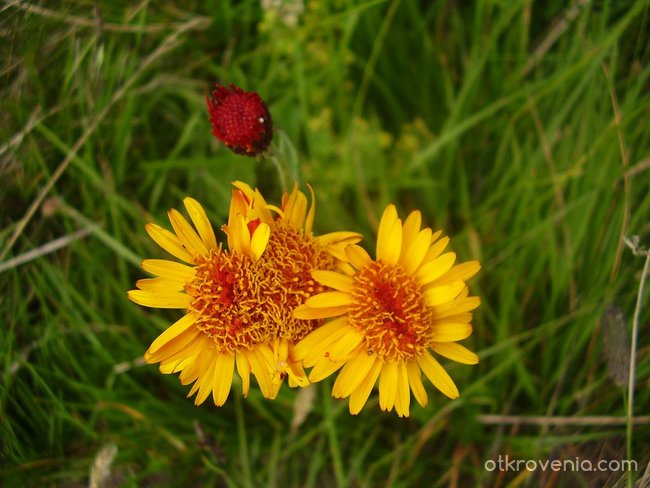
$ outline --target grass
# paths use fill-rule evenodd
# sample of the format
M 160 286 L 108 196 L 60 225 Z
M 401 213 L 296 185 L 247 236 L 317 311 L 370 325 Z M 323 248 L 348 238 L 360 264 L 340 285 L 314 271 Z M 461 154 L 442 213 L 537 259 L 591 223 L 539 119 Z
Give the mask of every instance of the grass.
M 628 485 L 648 479 L 650 426 L 601 423 L 599 417 L 627 415 L 628 384 L 615 381 L 605 358 L 613 343 L 603 341 L 603 326 L 628 339 L 618 357 L 629 363 L 629 335 L 644 261 L 624 247 L 623 236 L 639 235 L 646 249 L 650 243 L 649 44 L 650 1 L 508 2 L 392 1 L 310 2 L 294 27 L 256 2 L 78 2 L 8 2 L 1 8 L 2 44 L 0 152 L 0 261 L 6 262 L 36 249 L 36 259 L 8 263 L 0 274 L 0 477 L 6 486 L 259 486 L 547 486 Z M 453 248 L 463 260 L 480 259 L 484 267 L 470 289 L 482 297 L 469 346 L 482 357 L 478 367 L 445 364 L 461 389 L 461 398 L 450 402 L 430 389 L 431 404 L 403 419 L 379 411 L 376 394 L 358 417 L 349 416 L 346 403 L 329 398 L 327 383 L 315 386 L 316 397 L 304 424 L 291 429 L 295 405 L 310 404 L 303 394 L 285 387 L 276 402 L 265 401 L 256 389 L 243 401 L 233 394 L 224 408 L 194 407 L 177 379 L 142 363 L 143 350 L 177 314 L 143 309 L 126 300 L 126 292 L 143 273 L 137 265 L 142 257 L 164 257 L 142 230 L 147 221 L 165 222 L 165 212 L 190 194 L 203 203 L 215 223 L 226 219 L 232 179 L 245 180 L 277 199 L 280 188 L 273 166 L 231 154 L 211 136 L 203 97 L 216 79 L 258 91 L 268 101 L 275 123 L 295 145 L 302 181 L 312 183 L 318 199 L 316 230 L 357 229 L 370 247 L 384 205 L 395 201 L 402 214 L 419 207 L 427 223 L 451 235 Z M 501 454 L 520 459 L 635 459 L 639 466 L 635 472 L 488 472 L 483 464 Z M 633 415 L 648 415 L 650 370 L 647 306 L 639 318 Z M 484 415 L 593 419 L 581 424 L 510 424 Z M 616 306 L 624 320 L 605 321 L 607 306 Z M 73 236 L 51 252 L 41 246 L 64 236 Z

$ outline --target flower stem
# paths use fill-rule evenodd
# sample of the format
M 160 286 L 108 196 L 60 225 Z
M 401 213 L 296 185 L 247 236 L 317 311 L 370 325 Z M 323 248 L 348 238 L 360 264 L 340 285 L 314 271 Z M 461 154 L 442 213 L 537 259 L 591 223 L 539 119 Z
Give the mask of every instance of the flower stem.
M 270 146 L 267 152 L 262 155 L 263 159 L 268 159 L 274 166 L 277 171 L 282 190 L 286 192 L 290 191 L 294 183 L 300 183 L 298 161 L 297 153 L 289 137 L 282 130 L 276 130 L 276 137 Z
M 242 479 L 244 486 L 251 488 L 253 484 L 250 463 L 248 452 L 247 439 L 245 424 L 243 407 L 240 399 L 238 395 L 235 395 L 235 401 L 237 424 L 240 461 L 242 470 L 243 480 Z
M 328 436 L 330 451 L 335 476 L 338 486 L 345 486 L 345 477 L 342 459 L 334 415 L 332 409 L 332 399 L 327 395 L 323 395 L 323 403 L 325 419 L 325 424 L 327 427 Z
M 280 158 L 275 151 L 271 151 L 268 158 L 277 170 L 278 176 L 283 192 L 289 192 L 291 185 L 291 179 L 289 175 L 289 169 L 287 164 L 285 160 Z

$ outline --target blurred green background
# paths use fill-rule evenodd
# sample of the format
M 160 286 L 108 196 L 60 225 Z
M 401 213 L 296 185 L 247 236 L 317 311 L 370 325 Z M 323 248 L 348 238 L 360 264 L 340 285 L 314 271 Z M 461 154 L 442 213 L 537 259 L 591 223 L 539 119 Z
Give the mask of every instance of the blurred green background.
M 0 198 L 0 479 L 8 486 L 610 486 L 649 482 L 650 425 L 647 417 L 626 434 L 627 388 L 632 320 L 644 262 L 623 244 L 623 236 L 639 235 L 642 247 L 650 245 L 650 89 L 650 1 L 343 1 L 31 2 L 5 0 L 1 5 Z M 226 219 L 232 179 L 259 186 L 276 203 L 281 190 L 272 166 L 233 154 L 211 136 L 204 98 L 215 80 L 258 92 L 268 103 L 276 126 L 295 144 L 302 180 L 314 186 L 317 199 L 316 232 L 346 229 L 361 231 L 372 249 L 378 217 L 386 204 L 395 201 L 402 214 L 421 208 L 426 224 L 446 231 L 460 260 L 479 259 L 484 267 L 469 289 L 483 298 L 467 345 L 480 354 L 481 363 L 474 367 L 443 362 L 461 390 L 461 398 L 451 402 L 429 385 L 430 404 L 424 409 L 414 405 L 408 420 L 380 412 L 375 395 L 359 416 L 349 416 L 346 402 L 330 399 L 328 382 L 313 387 L 314 399 L 284 387 L 276 402 L 265 401 L 255 388 L 246 400 L 233 393 L 225 407 L 194 406 L 175 376 L 164 376 L 140 359 L 150 343 L 179 313 L 142 308 L 128 301 L 125 294 L 144 273 L 137 266 L 143 257 L 165 257 L 142 230 L 148 220 L 166 225 L 165 212 L 189 194 L 203 203 L 217 228 Z M 506 454 L 515 459 L 635 459 L 638 472 L 488 472 L 483 463 Z M 640 316 L 633 412 L 639 417 L 650 414 L 649 307 Z M 540 425 L 515 424 L 507 417 L 545 416 Z M 309 413 L 301 425 L 297 408 Z

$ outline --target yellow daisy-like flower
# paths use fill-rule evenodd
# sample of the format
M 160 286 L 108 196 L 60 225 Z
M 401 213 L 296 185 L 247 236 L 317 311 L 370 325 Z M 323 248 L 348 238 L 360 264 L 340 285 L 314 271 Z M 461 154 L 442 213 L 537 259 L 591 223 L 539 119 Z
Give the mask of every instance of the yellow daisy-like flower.
M 146 363 L 160 363 L 160 371 L 166 374 L 180 372 L 181 383 L 185 385 L 195 382 L 188 396 L 198 392 L 194 404 L 202 404 L 211 393 L 217 406 L 223 405 L 229 395 L 235 368 L 241 378 L 244 397 L 248 394 L 251 371 L 255 376 L 265 397 L 273 398 L 277 392 L 272 380 L 273 354 L 269 344 L 270 335 L 265 326 L 265 309 L 256 296 L 260 288 L 274 286 L 259 265 L 261 257 L 269 242 L 270 228 L 264 222 L 252 229 L 241 215 L 234 217 L 229 226 L 229 250 L 224 250 L 217 243 L 213 229 L 202 206 L 195 199 L 185 198 L 184 204 L 196 231 L 177 210 L 170 210 L 168 216 L 173 228 L 173 233 L 153 223 L 147 224 L 146 229 L 151 238 L 162 248 L 186 264 L 168 260 L 148 259 L 142 262 L 142 269 L 158 277 L 137 281 L 137 290 L 128 291 L 128 297 L 134 302 L 148 307 L 182 309 L 187 313 L 162 333 L 151 345 L 145 354 Z
M 270 230 L 267 246 L 259 262 L 268 283 L 273 285 L 263 293 L 267 302 L 277 305 L 268 309 L 266 328 L 270 335 L 274 358 L 274 383 L 278 389 L 287 374 L 290 386 L 306 386 L 308 381 L 300 361 L 295 360 L 293 348 L 296 343 L 320 325 L 320 321 L 306 320 L 294 317 L 292 311 L 304 303 L 309 297 L 327 290 L 326 285 L 322 285 L 312 277 L 312 271 L 317 269 L 334 270 L 346 257 L 344 250 L 348 245 L 360 241 L 361 235 L 351 232 L 337 232 L 316 236 L 312 232 L 315 210 L 313 193 L 310 207 L 306 196 L 295 185 L 291 193 L 284 193 L 280 207 L 269 205 L 259 191 L 242 182 L 234 182 L 235 188 L 230 209 L 229 223 L 225 229 L 231 241 L 231 222 L 243 215 L 250 229 L 260 225 L 267 225 Z
M 441 232 L 433 233 L 430 228 L 421 229 L 421 213 L 413 211 L 403 224 L 398 217 L 395 206 L 389 205 L 384 212 L 379 226 L 375 261 L 358 244 L 346 247 L 347 263 L 341 272 L 318 270 L 311 274 L 320 284 L 335 289 L 312 297 L 294 311 L 294 317 L 304 319 L 337 318 L 316 329 L 297 344 L 294 350 L 295 359 L 304 360 L 304 367 L 313 367 L 308 378 L 313 382 L 320 381 L 342 368 L 334 384 L 332 394 L 338 398 L 349 398 L 350 414 L 357 414 L 364 406 L 375 384 L 379 379 L 379 403 L 382 410 L 392 411 L 393 406 L 400 417 L 409 415 L 410 391 L 421 406 L 426 406 L 428 399 L 421 378 L 421 371 L 443 393 L 453 399 L 459 396 L 457 388 L 449 375 L 431 354 L 430 350 L 455 361 L 467 364 L 477 364 L 478 356 L 456 342 L 468 337 L 472 331 L 470 311 L 480 305 L 479 297 L 469 297 L 465 281 L 477 273 L 481 266 L 476 260 L 454 265 L 456 255 L 452 252 L 442 253 L 450 240 L 446 237 L 439 240 Z

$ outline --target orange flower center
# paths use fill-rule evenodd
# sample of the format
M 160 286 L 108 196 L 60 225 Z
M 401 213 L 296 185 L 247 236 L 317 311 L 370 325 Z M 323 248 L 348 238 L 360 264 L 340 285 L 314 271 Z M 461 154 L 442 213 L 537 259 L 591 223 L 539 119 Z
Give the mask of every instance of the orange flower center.
M 305 302 L 311 296 L 327 290 L 310 276 L 313 269 L 335 269 L 335 259 L 315 239 L 281 220 L 276 220 L 272 226 L 268 244 L 260 260 L 273 285 L 268 291 L 270 298 L 269 302 L 275 305 L 273 321 L 270 325 L 272 336 L 296 342 L 320 325 L 320 321 L 295 319 L 292 314 L 294 309 Z
M 220 250 L 211 250 L 209 255 L 201 258 L 196 267 L 196 274 L 194 280 L 186 286 L 186 291 L 193 299 L 188 310 L 197 315 L 196 326 L 214 340 L 217 348 L 220 352 L 232 352 L 251 349 L 254 345 L 267 340 L 270 335 L 265 325 L 267 321 L 266 304 L 260 301 L 261 291 L 270 285 L 259 266 L 252 258 Z
M 380 358 L 390 361 L 412 358 L 425 352 L 433 337 L 431 325 L 432 316 L 430 310 L 426 305 L 421 285 L 399 265 L 374 261 L 355 274 L 352 291 L 353 301 L 349 309 L 349 323 L 363 333 L 369 352 L 378 354 Z
M 196 326 L 214 340 L 219 352 L 249 350 L 255 345 L 277 337 L 293 342 L 300 340 L 319 325 L 321 321 L 301 320 L 291 316 L 294 309 L 312 295 L 325 291 L 325 287 L 316 282 L 311 276 L 312 269 L 334 269 L 335 259 L 313 238 L 278 220 L 273 225 L 268 244 L 261 258 L 256 261 L 249 257 L 236 254 L 230 251 L 214 250 L 207 256 L 199 258 L 194 280 L 186 286 L 185 290 L 193 299 L 188 310 L 197 316 Z

